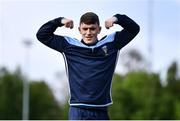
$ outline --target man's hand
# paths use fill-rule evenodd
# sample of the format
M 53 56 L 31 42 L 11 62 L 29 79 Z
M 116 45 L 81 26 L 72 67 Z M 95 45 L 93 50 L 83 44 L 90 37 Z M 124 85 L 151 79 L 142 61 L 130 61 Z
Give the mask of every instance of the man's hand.
M 73 20 L 64 18 L 61 20 L 62 25 L 63 23 L 65 27 L 68 28 L 72 29 L 74 27 Z
M 117 18 L 116 17 L 112 17 L 110 18 L 105 21 L 105 25 L 106 29 L 108 29 L 113 26 L 113 25 L 117 20 Z

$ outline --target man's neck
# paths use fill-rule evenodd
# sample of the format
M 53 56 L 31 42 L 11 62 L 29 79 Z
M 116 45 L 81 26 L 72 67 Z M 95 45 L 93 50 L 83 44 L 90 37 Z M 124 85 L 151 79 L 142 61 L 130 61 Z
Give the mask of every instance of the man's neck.
M 83 39 L 82 38 L 81 42 L 86 45 L 89 46 L 93 46 L 97 44 L 98 40 L 94 41 L 96 42 L 90 43 L 85 43 Z

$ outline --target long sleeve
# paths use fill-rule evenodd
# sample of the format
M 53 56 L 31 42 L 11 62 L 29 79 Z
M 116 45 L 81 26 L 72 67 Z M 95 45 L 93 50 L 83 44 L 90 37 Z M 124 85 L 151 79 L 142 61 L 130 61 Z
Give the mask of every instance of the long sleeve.
M 57 28 L 63 26 L 63 23 L 62 25 L 61 21 L 63 17 L 58 17 L 60 18 L 57 18 L 53 20 L 49 21 L 43 25 L 41 26 L 36 35 L 38 40 L 42 43 L 51 48 L 56 50 L 60 52 L 62 52 L 65 46 L 65 41 L 63 40 L 65 40 L 63 36 L 55 35 L 54 33 Z
M 130 18 L 128 16 L 124 15 L 123 15 L 118 14 L 114 15 L 117 19 L 116 25 L 117 24 L 123 27 L 123 30 L 119 32 L 116 32 L 115 41 L 116 39 L 116 45 L 118 49 L 120 49 L 124 47 L 126 45 L 139 33 L 140 29 L 139 25 Z

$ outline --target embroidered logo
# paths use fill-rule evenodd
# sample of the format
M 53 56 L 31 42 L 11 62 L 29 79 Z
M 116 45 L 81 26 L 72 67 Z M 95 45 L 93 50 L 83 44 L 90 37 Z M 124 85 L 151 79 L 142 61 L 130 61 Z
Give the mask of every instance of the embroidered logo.
M 108 54 L 108 50 L 106 45 L 102 47 L 103 52 L 104 51 L 106 57 Z

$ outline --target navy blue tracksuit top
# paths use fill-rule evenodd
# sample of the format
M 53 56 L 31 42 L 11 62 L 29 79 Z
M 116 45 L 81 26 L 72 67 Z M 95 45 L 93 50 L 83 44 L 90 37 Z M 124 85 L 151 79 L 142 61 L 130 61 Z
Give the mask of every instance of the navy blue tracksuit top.
M 63 26 L 62 22 L 61 24 L 62 17 L 57 18 L 46 23 L 41 27 L 37 33 L 38 40 L 47 46 L 53 49 L 58 51 L 63 54 L 66 66 L 70 89 L 70 98 L 69 102 L 71 106 L 84 107 L 105 107 L 112 104 L 111 93 L 111 88 L 112 78 L 116 65 L 119 50 L 129 43 L 137 34 L 139 31 L 139 26 L 131 19 L 125 15 L 116 14 L 115 17 L 119 20 L 115 23 L 123 27 L 122 31 L 118 31 L 104 37 L 100 40 L 94 45 L 89 46 L 78 40 L 70 37 L 66 36 L 55 35 L 54 33 L 57 28 Z

